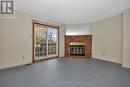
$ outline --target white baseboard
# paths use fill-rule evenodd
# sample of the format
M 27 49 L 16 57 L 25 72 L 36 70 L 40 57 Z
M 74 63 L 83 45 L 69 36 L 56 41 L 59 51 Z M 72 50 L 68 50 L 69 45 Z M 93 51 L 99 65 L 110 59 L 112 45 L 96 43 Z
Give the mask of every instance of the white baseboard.
M 12 66 L 0 67 L 0 70 L 12 68 L 18 67 L 30 64 L 33 64 L 31 63 L 28 63 L 24 64 L 20 64 Z

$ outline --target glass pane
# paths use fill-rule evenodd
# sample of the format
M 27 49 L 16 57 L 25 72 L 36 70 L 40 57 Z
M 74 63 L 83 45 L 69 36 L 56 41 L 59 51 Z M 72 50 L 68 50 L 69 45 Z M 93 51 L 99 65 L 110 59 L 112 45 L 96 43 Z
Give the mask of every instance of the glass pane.
M 47 35 L 46 28 L 44 26 L 36 25 L 35 26 L 35 32 L 34 36 L 35 42 L 35 56 L 37 57 L 46 56 L 47 54 Z
M 57 29 L 50 27 L 47 28 L 48 38 L 48 55 L 51 55 L 56 54 L 57 48 Z

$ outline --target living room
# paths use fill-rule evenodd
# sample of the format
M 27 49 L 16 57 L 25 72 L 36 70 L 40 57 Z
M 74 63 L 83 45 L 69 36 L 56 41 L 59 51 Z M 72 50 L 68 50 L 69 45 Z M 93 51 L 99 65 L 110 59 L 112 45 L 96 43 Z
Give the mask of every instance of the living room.
M 130 45 L 129 47 L 130 42 L 129 38 L 130 32 L 130 0 L 106 0 L 102 1 L 90 0 L 83 1 L 85 0 L 58 0 L 54 1 L 48 0 L 33 0 L 35 1 L 27 0 L 17 0 L 14 2 L 15 6 L 13 8 L 13 14 L 4 14 L 6 13 L 0 15 L 0 38 L 1 42 L 0 49 L 0 87 L 16 87 L 20 85 L 20 87 L 48 87 L 52 86 L 57 87 L 65 86 L 70 87 L 111 87 L 129 87 L 130 67 Z M 9 3 L 7 1 L 1 0 L 5 3 Z M 1 6 L 1 12 L 4 10 Z

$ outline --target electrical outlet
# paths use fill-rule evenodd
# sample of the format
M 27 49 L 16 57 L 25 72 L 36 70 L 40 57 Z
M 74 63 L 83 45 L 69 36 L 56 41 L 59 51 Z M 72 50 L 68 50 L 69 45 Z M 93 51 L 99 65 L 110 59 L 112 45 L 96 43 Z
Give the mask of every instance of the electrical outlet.
M 22 56 L 22 59 L 26 58 L 24 57 L 26 56 Z
M 102 55 L 105 56 L 105 53 L 103 51 Z
M 30 38 L 32 38 L 32 35 L 30 35 Z

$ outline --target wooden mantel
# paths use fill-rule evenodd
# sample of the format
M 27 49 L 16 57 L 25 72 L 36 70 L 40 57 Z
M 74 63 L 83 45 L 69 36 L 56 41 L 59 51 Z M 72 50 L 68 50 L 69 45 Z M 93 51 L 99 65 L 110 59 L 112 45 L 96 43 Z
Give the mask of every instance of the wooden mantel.
M 68 35 L 70 36 L 65 36 L 65 57 L 70 57 L 70 42 L 85 42 L 85 54 L 84 58 L 91 58 L 92 50 L 92 35 L 71 35 L 73 36 Z

